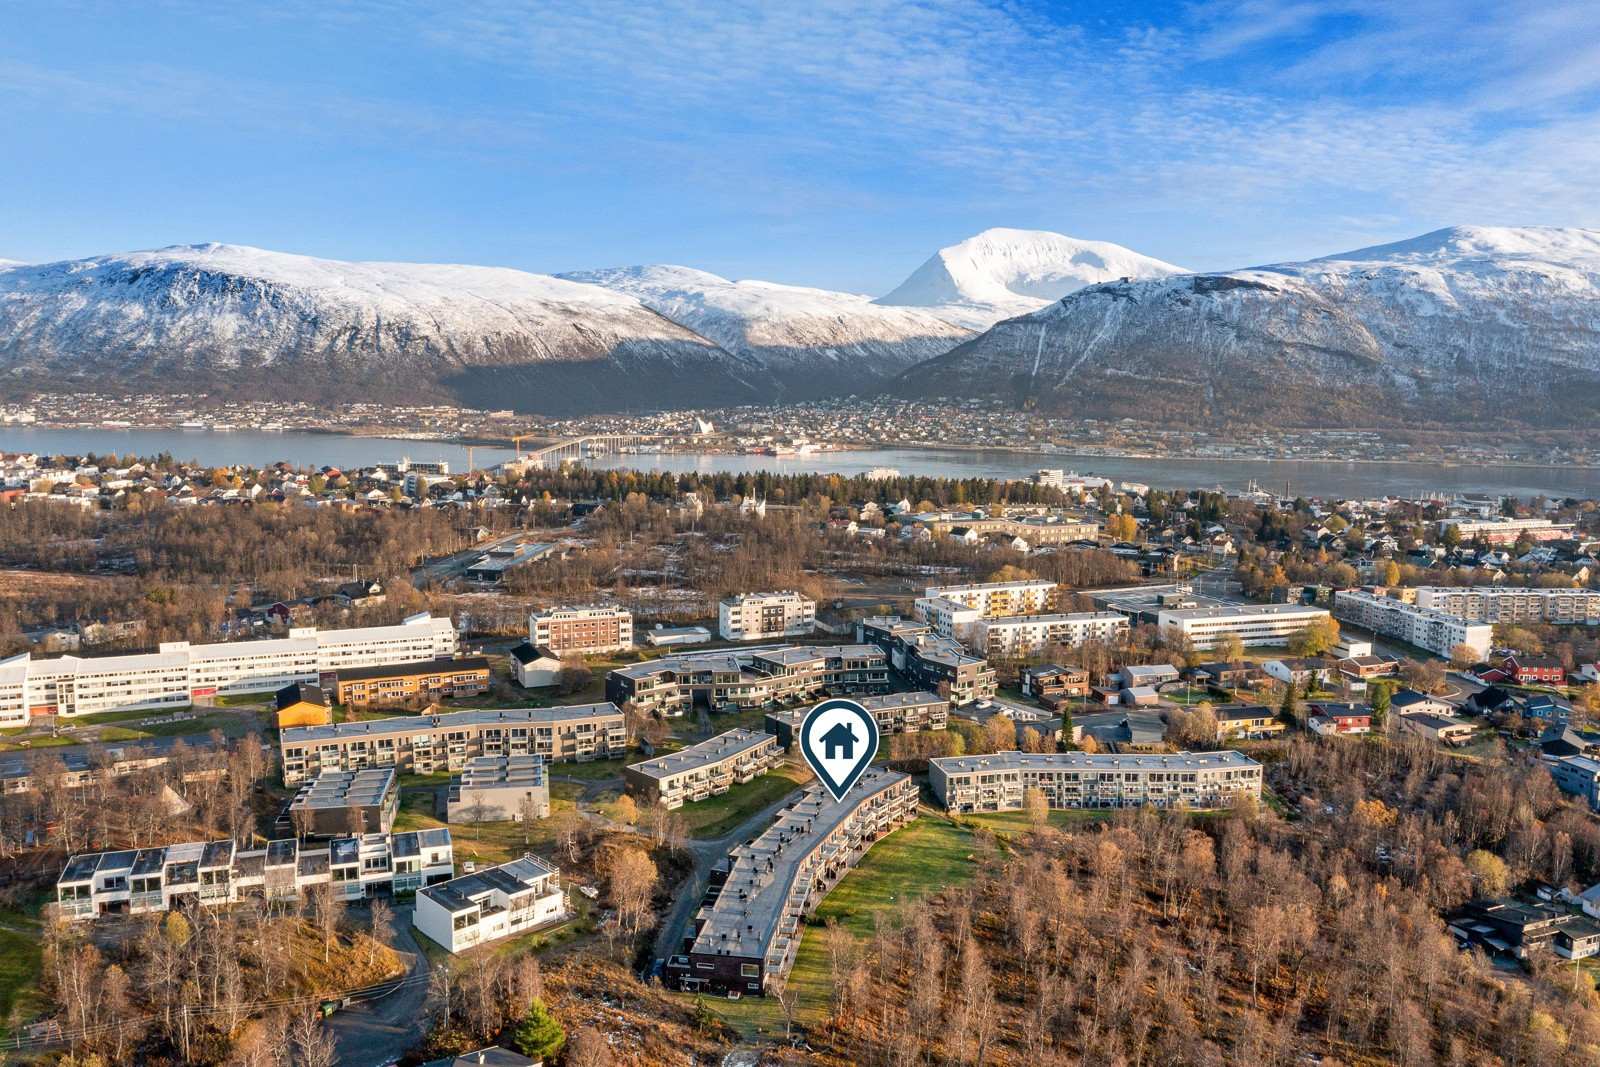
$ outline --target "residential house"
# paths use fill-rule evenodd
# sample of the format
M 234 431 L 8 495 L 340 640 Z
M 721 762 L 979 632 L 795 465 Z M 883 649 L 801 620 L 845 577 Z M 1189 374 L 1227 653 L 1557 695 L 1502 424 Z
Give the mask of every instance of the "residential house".
M 1559 758 L 1551 769 L 1556 783 L 1562 790 L 1582 797 L 1593 811 L 1600 811 L 1600 759 L 1585 755 L 1570 755 Z
M 1457 708 L 1453 703 L 1406 688 L 1395 692 L 1391 698 L 1391 710 L 1398 715 L 1427 714 L 1450 716 L 1456 714 Z
M 450 953 L 521 934 L 564 920 L 569 913 L 558 868 L 541 859 L 527 854 L 521 858 L 424 888 L 416 896 L 411 925 Z
M 1371 713 L 1369 708 L 1364 704 L 1319 702 L 1307 705 L 1308 718 L 1307 725 L 1313 731 L 1324 736 L 1368 734 L 1371 728 Z
M 1565 670 L 1561 661 L 1552 657 L 1515 655 L 1506 657 L 1504 666 L 1516 684 L 1526 686 L 1540 685 L 1561 686 L 1565 684 Z
M 1441 743 L 1458 746 L 1469 743 L 1477 731 L 1472 724 L 1453 717 L 1424 713 L 1397 715 L 1396 720 L 1400 729 Z
M 1214 708 L 1218 729 L 1218 736 L 1220 740 L 1269 738 L 1284 731 L 1286 725 L 1278 719 L 1276 711 L 1270 707 L 1258 705 L 1221 705 Z
M 293 726 L 305 726 L 326 725 L 331 723 L 331 710 L 321 687 L 295 682 L 277 691 L 275 695 L 277 725 L 280 730 Z
M 1263 662 L 1262 667 L 1266 674 L 1273 678 L 1304 690 L 1310 685 L 1319 685 L 1328 681 L 1335 670 L 1334 665 L 1320 659 L 1299 657 L 1275 659 Z
M 508 658 L 512 678 L 517 684 L 526 688 L 541 688 L 559 684 L 563 661 L 549 648 L 536 646 L 529 642 L 522 642 L 511 650 Z
M 1088 696 L 1090 689 L 1090 678 L 1088 670 L 1072 665 L 1042 664 L 1023 668 L 1020 672 L 1020 690 L 1024 695 L 1032 697 L 1052 709 L 1065 699 Z

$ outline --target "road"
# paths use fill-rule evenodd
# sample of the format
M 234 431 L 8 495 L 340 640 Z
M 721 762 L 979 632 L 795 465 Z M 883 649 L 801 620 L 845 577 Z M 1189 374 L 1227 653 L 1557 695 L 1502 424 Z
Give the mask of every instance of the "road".
M 389 942 L 406 963 L 405 983 L 386 996 L 353 1005 L 334 1014 L 326 1024 L 334 1037 L 339 1067 L 383 1067 L 392 1063 L 421 1040 L 427 1020 L 430 995 L 427 960 L 411 933 L 412 908 L 396 908 L 392 924 L 393 934 Z
M 519 530 L 487 541 L 455 553 L 429 560 L 412 571 L 412 582 L 419 588 L 432 582 L 445 582 L 460 576 L 480 556 L 496 548 L 506 547 L 527 536 L 527 531 Z
M 729 832 L 715 839 L 690 840 L 688 846 L 693 856 L 693 869 L 685 880 L 672 909 L 660 925 L 654 953 L 656 959 L 663 960 L 679 951 L 686 928 L 709 887 L 709 875 L 713 866 L 724 858 L 735 843 L 747 840 L 766 828 L 782 808 L 793 801 L 792 793 L 750 816 Z

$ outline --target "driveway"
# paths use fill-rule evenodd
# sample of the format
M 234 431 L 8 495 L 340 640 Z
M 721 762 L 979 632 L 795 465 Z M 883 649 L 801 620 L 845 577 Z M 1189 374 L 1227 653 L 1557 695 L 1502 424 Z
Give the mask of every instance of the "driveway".
M 391 992 L 336 1012 L 326 1023 L 336 1042 L 337 1062 L 342 1067 L 383 1067 L 392 1063 L 421 1040 L 428 1017 L 429 988 L 427 960 L 413 936 L 411 927 L 412 907 L 396 907 L 393 922 L 394 934 L 389 943 L 401 956 L 407 966 L 404 980 Z

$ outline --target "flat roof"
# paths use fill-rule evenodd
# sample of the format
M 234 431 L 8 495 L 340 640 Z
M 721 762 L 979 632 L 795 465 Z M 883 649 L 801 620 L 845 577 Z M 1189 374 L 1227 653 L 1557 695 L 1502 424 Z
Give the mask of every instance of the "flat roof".
M 1273 616 L 1327 616 L 1328 610 L 1308 605 L 1278 604 L 1243 605 L 1219 604 L 1215 605 L 1187 608 L 1163 609 L 1158 613 L 1162 616 L 1183 620 L 1214 618 L 1241 618 L 1264 615 Z
M 1065 770 L 1086 771 L 1141 770 L 1147 771 L 1174 770 L 1226 769 L 1260 767 L 1258 762 L 1232 749 L 1214 752 L 1094 754 L 1080 752 L 1046 753 L 1003 752 L 990 755 L 934 758 L 929 761 L 948 774 L 1019 770 Z
M 548 724 L 605 717 L 622 718 L 621 710 L 610 701 L 590 704 L 543 708 L 464 710 L 433 715 L 405 716 L 338 724 L 286 728 L 281 732 L 281 745 L 346 738 L 392 736 L 438 729 L 447 729 L 477 726 Z
M 716 900 L 698 912 L 704 921 L 691 951 L 709 955 L 725 953 L 743 957 L 764 958 L 804 860 L 820 845 L 824 838 L 872 798 L 909 779 L 905 774 L 874 766 L 868 768 L 841 801 L 836 801 L 819 783 L 807 787 L 760 836 L 729 851 L 729 875 Z
M 485 788 L 515 786 L 539 786 L 545 783 L 545 765 L 542 755 L 486 755 L 473 757 L 466 761 L 457 783 L 461 788 Z
M 724 733 L 678 751 L 631 765 L 626 769 L 652 778 L 662 779 L 686 772 L 705 768 L 774 743 L 774 736 L 765 732 L 739 728 Z
M 467 670 L 478 671 L 489 671 L 489 660 L 484 657 L 463 657 L 415 661 L 381 666 L 341 669 L 335 674 L 340 682 L 358 681 Z
M 500 865 L 462 876 L 419 890 L 420 894 L 431 898 L 453 914 L 469 910 L 484 896 L 497 890 L 508 896 L 531 889 L 540 879 L 559 874 L 558 868 L 530 854 L 521 857 Z
M 325 770 L 321 772 L 309 783 L 301 787 L 291 804 L 291 809 L 313 809 L 324 810 L 342 808 L 354 804 L 364 807 L 379 807 L 395 786 L 395 772 L 393 768 L 368 768 L 354 771 Z

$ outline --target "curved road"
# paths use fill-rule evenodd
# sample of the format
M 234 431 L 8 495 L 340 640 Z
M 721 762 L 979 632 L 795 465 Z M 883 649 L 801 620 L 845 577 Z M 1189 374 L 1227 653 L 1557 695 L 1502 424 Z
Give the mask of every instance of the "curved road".
M 406 963 L 405 982 L 387 995 L 353 1005 L 334 1014 L 326 1024 L 335 1039 L 339 1067 L 386 1067 L 421 1040 L 427 1020 L 430 991 L 427 960 L 411 932 L 412 908 L 395 907 L 391 945 Z

